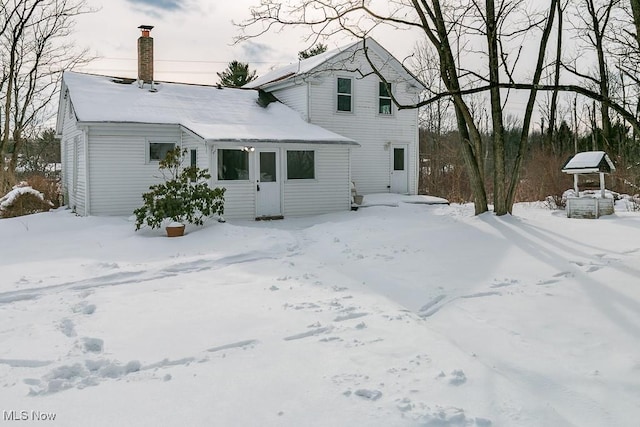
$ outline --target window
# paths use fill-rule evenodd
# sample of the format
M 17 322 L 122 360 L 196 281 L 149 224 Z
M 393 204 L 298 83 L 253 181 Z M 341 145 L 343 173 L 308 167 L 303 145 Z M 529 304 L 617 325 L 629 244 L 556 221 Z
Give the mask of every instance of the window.
M 277 165 L 276 152 L 259 152 L 260 170 L 260 182 L 277 182 Z
M 352 111 L 352 78 L 340 78 L 340 76 L 337 80 L 337 110 L 340 111 L 348 112 Z
M 394 148 L 394 171 L 401 171 L 405 170 L 405 152 L 404 148 Z
M 379 114 L 390 115 L 392 112 L 392 102 L 390 94 L 391 83 L 385 84 L 387 83 L 381 82 L 379 84 Z
M 197 166 L 197 150 L 195 149 L 191 149 L 190 152 L 190 167 L 194 167 Z
M 315 151 L 287 151 L 287 179 L 315 179 Z
M 218 152 L 218 180 L 249 180 L 249 153 L 241 150 L 227 149 L 220 149 Z
M 157 161 L 164 160 L 168 152 L 174 149 L 175 145 L 174 143 L 149 143 L 149 161 Z

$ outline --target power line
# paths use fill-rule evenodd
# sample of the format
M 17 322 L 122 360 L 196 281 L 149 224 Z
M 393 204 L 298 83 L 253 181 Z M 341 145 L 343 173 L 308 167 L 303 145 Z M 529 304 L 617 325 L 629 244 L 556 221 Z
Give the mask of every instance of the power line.
M 161 62 L 170 62 L 193 63 L 200 63 L 223 64 L 227 64 L 232 61 L 218 61 L 196 60 L 192 60 L 170 59 L 154 59 L 154 61 Z M 108 57 L 99 57 L 98 59 L 118 60 L 127 61 L 137 61 L 137 58 Z M 247 62 L 255 64 L 281 64 L 285 61 L 240 61 L 243 62 Z
M 138 70 L 132 68 L 130 69 L 112 69 L 90 68 L 81 68 L 82 71 L 89 73 L 101 73 L 106 72 L 113 73 L 111 72 L 128 73 L 136 73 Z M 158 74 L 166 73 L 177 74 L 212 74 L 216 71 L 210 70 L 212 71 L 190 71 L 182 70 L 178 71 L 166 70 L 160 70 L 156 69 L 155 72 Z

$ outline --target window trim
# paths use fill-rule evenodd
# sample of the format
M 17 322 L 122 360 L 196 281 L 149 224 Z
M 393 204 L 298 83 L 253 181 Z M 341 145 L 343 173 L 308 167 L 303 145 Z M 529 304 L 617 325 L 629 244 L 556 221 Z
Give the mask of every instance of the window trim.
M 351 76 L 336 76 L 335 83 L 335 112 L 339 114 L 354 114 L 355 107 L 354 96 L 354 89 L 355 87 L 354 82 L 354 78 Z M 339 110 L 339 102 L 338 100 L 340 95 L 345 96 L 350 96 L 350 110 Z M 351 91 L 349 94 L 345 93 L 338 92 L 339 88 L 339 79 L 344 79 L 350 81 L 350 87 Z
M 286 182 L 314 182 L 318 181 L 317 170 L 318 172 L 318 161 L 317 150 L 313 149 L 297 148 L 285 149 L 284 161 L 285 171 L 284 177 Z M 288 152 L 313 152 L 313 178 L 289 178 L 288 161 Z
M 379 116 L 388 117 L 394 115 L 393 101 L 390 93 L 388 93 L 388 96 L 384 96 L 381 94 L 383 85 L 387 85 L 383 81 L 379 81 L 378 86 L 378 109 L 377 113 Z M 386 113 L 381 112 L 381 100 L 389 100 L 390 112 Z M 388 85 L 391 92 L 393 91 L 393 85 L 391 82 L 387 82 Z

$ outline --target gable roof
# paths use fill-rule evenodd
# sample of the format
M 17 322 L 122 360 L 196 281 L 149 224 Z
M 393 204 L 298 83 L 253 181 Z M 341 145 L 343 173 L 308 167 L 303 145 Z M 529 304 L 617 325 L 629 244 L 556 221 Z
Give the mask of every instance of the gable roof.
M 271 71 L 244 85 L 243 88 L 258 88 L 267 90 L 276 85 L 285 84 L 295 84 L 297 80 L 310 75 L 315 72 L 322 71 L 324 65 L 336 65 L 340 66 L 339 61 L 334 62 L 340 55 L 347 52 L 352 54 L 365 47 L 384 60 L 385 64 L 390 65 L 406 82 L 424 89 L 425 85 L 409 71 L 392 55 L 383 47 L 371 37 L 368 37 L 363 40 L 359 40 L 350 44 L 285 66 Z
M 154 91 L 150 91 L 148 85 L 142 90 L 135 80 L 85 74 L 66 71 L 63 76 L 63 91 L 68 91 L 77 118 L 80 123 L 136 123 L 181 125 L 206 141 L 287 142 L 330 143 L 358 145 L 355 141 L 304 121 L 297 112 L 278 102 L 274 102 L 265 107 L 258 105 L 258 91 L 162 82 L 155 83 Z
M 610 172 L 615 170 L 615 166 L 607 154 L 603 151 L 589 151 L 575 154 L 564 166 L 562 171 L 566 173 L 587 173 Z

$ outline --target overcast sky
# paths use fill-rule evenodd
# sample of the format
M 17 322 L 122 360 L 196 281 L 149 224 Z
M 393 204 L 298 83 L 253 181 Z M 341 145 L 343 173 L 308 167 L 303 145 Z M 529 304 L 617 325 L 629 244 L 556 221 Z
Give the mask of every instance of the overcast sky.
M 137 39 L 140 34 L 139 25 L 154 25 L 151 35 L 154 39 L 155 79 L 192 83 L 215 84 L 218 80 L 216 72 L 224 69 L 229 62 L 235 59 L 246 62 L 260 74 L 274 67 L 285 65 L 297 60 L 297 52 L 310 46 L 303 40 L 304 30 L 265 35 L 252 41 L 233 45 L 233 38 L 240 33 L 231 21 L 239 22 L 248 19 L 250 6 L 259 4 L 259 0 L 227 0 L 223 1 L 199 0 L 88 0 L 88 5 L 99 10 L 95 13 L 78 17 L 75 35 L 79 46 L 87 47 L 98 59 L 78 71 L 117 76 L 137 77 Z M 408 33 L 395 31 L 395 35 L 377 37 L 378 41 L 400 59 L 410 54 L 417 40 Z M 347 44 L 351 41 L 339 35 L 328 41 L 330 49 Z

